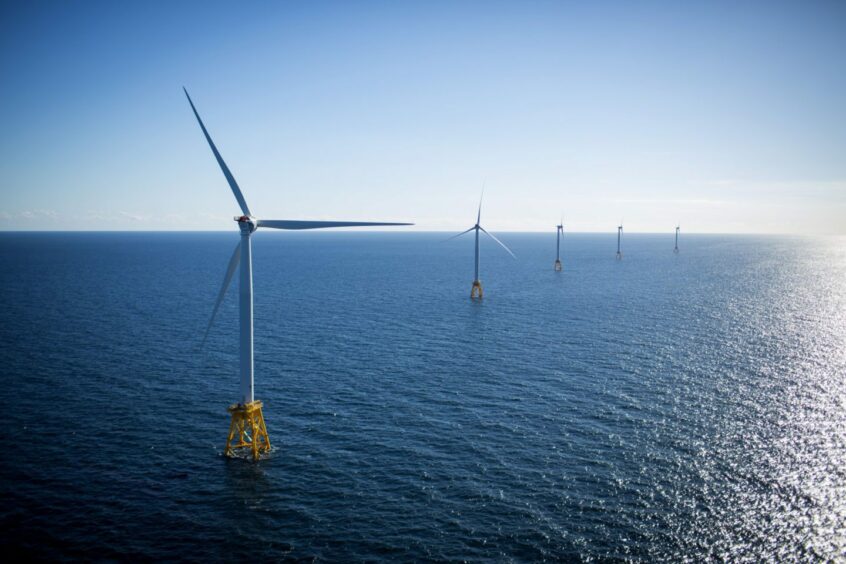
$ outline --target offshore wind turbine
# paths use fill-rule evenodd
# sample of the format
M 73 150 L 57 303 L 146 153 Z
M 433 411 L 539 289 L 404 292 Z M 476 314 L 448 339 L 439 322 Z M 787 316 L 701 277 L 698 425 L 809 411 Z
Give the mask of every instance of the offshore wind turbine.
M 616 260 L 622 260 L 621 245 L 621 238 L 623 231 L 622 219 L 620 223 L 617 228 L 617 245 Z
M 270 450 L 270 443 L 262 412 L 262 402 L 255 400 L 254 393 L 253 289 L 252 276 L 251 236 L 259 228 L 298 230 L 341 227 L 407 225 L 402 223 L 331 221 L 275 220 L 259 219 L 252 214 L 234 177 L 218 151 L 185 88 L 183 88 L 190 105 L 210 148 L 240 207 L 242 214 L 234 218 L 240 230 L 241 238 L 232 255 L 205 334 L 203 342 L 207 336 L 236 269 L 240 265 L 239 311 L 240 329 L 240 401 L 227 409 L 233 415 L 224 453 L 228 456 L 233 456 L 236 449 L 244 448 L 251 449 L 253 460 L 258 460 L 260 454 Z
M 493 235 L 486 231 L 480 224 L 480 218 L 483 192 L 479 205 L 476 224 L 465 231 L 451 237 L 448 240 L 454 239 L 471 231 L 475 231 L 475 261 L 474 280 L 471 289 L 471 299 L 478 297 L 479 299 L 483 299 L 483 292 L 481 283 L 479 277 L 480 249 L 479 243 L 480 237 L 479 233 L 482 231 L 490 237 L 509 253 L 512 257 L 516 259 L 514 254 L 505 244 L 500 241 Z
M 677 224 L 675 228 L 675 242 L 674 253 L 679 253 L 678 242 L 680 227 L 681 226 Z
M 560 260 L 560 242 L 563 235 L 563 215 L 561 221 L 559 225 L 557 225 L 557 234 L 556 255 L 556 259 L 554 265 L 554 271 L 562 271 L 562 264 Z

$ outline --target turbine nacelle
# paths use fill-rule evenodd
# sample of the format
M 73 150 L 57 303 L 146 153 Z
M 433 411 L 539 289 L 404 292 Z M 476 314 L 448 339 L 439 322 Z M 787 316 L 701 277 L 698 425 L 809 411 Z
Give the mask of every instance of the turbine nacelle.
M 233 217 L 238 224 L 243 234 L 250 234 L 254 232 L 258 227 L 258 220 L 251 216 L 245 215 Z

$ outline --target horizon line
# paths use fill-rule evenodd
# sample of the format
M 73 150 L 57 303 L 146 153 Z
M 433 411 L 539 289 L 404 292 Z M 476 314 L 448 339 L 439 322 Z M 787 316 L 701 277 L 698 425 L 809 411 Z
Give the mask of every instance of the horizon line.
M 23 233 L 137 233 L 239 233 L 233 230 L 194 230 L 178 229 L 164 230 L 134 229 L 0 229 L 0 234 Z M 405 230 L 369 229 L 351 228 L 338 228 L 331 230 L 311 230 L 307 231 L 291 230 L 291 233 L 297 233 L 301 235 L 315 234 L 350 233 L 392 233 L 399 234 L 403 233 L 424 234 L 454 234 L 457 230 Z M 765 236 L 828 237 L 845 237 L 846 233 L 808 233 L 786 232 L 741 232 L 723 231 L 719 232 L 681 231 L 682 235 L 710 235 Z M 607 231 L 565 231 L 565 235 L 584 235 L 605 234 L 616 235 L 617 231 L 615 227 Z M 555 231 L 551 230 L 494 230 L 498 233 L 521 234 L 548 234 Z M 625 235 L 671 235 L 675 234 L 675 228 L 667 231 L 627 231 Z

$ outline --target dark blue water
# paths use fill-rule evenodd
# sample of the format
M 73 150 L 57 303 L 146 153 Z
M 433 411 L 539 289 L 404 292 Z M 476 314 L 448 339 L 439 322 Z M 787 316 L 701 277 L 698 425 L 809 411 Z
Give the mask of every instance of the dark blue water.
M 563 273 L 553 273 L 554 235 L 502 234 L 519 260 L 486 243 L 481 257 L 485 302 L 471 303 L 472 238 L 442 244 L 443 235 L 355 233 L 284 234 L 259 232 L 254 239 L 256 394 L 263 402 L 274 452 L 259 464 L 223 458 L 229 404 L 238 398 L 237 299 L 231 288 L 204 352 L 197 349 L 237 234 L 0 234 L 0 359 L 3 453 L 0 463 L 0 542 L 4 552 L 46 558 L 230 560 L 249 557 L 265 559 L 537 561 L 542 560 L 809 560 L 842 558 L 846 549 L 846 246 L 843 239 L 682 236 L 680 255 L 672 254 L 673 236 L 626 235 L 623 261 L 614 261 L 616 235 L 566 235 Z

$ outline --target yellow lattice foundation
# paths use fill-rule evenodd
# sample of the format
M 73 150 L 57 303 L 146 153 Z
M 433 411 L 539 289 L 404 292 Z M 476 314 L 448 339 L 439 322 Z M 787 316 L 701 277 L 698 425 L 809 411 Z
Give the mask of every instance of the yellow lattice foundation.
M 230 457 L 236 456 L 236 449 L 250 449 L 253 460 L 260 459 L 260 454 L 269 452 L 271 447 L 262 412 L 263 403 L 257 400 L 246 404 L 233 404 L 227 409 L 232 415 L 229 433 L 224 454 Z
M 480 281 L 477 280 L 473 282 L 471 290 L 471 299 L 478 297 L 479 299 L 483 298 L 483 292 L 482 287 Z

